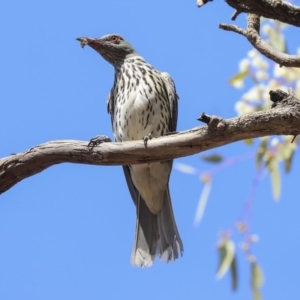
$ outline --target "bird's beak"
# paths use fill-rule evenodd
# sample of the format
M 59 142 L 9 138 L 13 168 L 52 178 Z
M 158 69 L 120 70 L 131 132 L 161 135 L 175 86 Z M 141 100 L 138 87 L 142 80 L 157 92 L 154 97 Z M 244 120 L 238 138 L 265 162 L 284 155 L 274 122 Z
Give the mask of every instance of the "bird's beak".
M 92 48 L 97 51 L 98 51 L 102 44 L 102 43 L 101 39 L 90 38 L 84 37 L 79 37 L 75 39 L 81 42 L 80 43 L 80 44 L 82 48 L 86 45 L 90 46 Z

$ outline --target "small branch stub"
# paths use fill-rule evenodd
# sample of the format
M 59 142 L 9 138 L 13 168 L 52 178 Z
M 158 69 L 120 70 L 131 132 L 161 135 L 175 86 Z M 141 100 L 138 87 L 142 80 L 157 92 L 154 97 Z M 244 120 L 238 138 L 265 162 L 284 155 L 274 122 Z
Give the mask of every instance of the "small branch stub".
M 204 111 L 198 119 L 197 117 L 197 120 L 202 122 L 208 125 L 211 120 L 211 116 L 207 115 Z

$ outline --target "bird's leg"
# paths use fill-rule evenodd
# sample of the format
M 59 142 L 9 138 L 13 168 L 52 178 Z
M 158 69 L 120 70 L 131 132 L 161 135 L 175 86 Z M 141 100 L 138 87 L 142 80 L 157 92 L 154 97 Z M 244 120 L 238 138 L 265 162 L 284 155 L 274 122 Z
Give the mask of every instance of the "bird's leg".
M 143 139 L 145 147 L 147 148 L 148 139 L 149 140 L 153 139 L 152 138 L 152 133 L 148 133 L 148 135 L 144 136 Z
M 107 136 L 103 135 L 99 135 L 95 137 L 90 140 L 88 144 L 88 148 L 93 149 L 93 147 L 94 147 L 102 143 L 107 142 L 111 142 L 111 139 Z

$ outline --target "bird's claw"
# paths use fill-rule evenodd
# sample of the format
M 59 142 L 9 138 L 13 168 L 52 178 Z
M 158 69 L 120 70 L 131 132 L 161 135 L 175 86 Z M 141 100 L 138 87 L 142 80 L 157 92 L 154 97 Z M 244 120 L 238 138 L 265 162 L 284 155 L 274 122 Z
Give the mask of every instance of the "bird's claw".
M 152 138 L 152 133 L 149 133 L 149 134 L 143 137 L 143 139 L 145 147 L 147 147 L 148 140 L 151 140 Z
M 99 135 L 95 137 L 90 140 L 88 144 L 88 148 L 93 149 L 93 147 L 94 147 L 102 143 L 107 142 L 111 142 L 111 139 L 107 136 L 103 135 Z

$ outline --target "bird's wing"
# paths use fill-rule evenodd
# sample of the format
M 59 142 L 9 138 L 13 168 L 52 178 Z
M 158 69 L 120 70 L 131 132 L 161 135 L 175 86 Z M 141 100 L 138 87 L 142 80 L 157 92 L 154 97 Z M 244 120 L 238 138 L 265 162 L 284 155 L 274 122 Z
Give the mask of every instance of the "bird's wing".
M 167 92 L 170 105 L 171 116 L 169 126 L 170 131 L 176 131 L 177 124 L 178 110 L 178 101 L 179 97 L 177 93 L 176 94 L 176 89 L 175 84 L 172 78 L 168 73 L 164 72 L 161 73 L 161 74 L 164 81 Z
M 137 200 L 138 194 L 137 190 L 134 185 L 132 181 L 130 173 L 129 166 L 123 166 L 124 173 L 132 199 L 135 205 L 137 205 Z M 114 109 L 115 108 L 114 101 L 114 85 L 109 93 L 107 100 L 107 110 L 108 112 L 111 116 L 111 123 L 113 127 Z
M 108 97 L 107 98 L 107 110 L 108 112 L 111 116 L 111 123 L 113 124 L 114 108 L 114 86 L 109 93 Z
M 167 184 L 166 192 L 164 198 L 162 209 L 158 215 L 159 239 L 159 250 L 161 259 L 167 262 L 172 261 L 176 259 L 183 254 L 183 244 L 181 239 L 177 228 L 173 211 L 171 201 L 169 187 Z M 166 90 L 167 90 L 171 116 L 169 122 L 169 128 L 171 132 L 176 130 L 177 125 L 178 109 L 178 101 L 179 97 L 176 91 L 175 83 L 169 74 L 165 72 L 161 73 L 161 74 L 164 81 Z M 172 168 L 173 160 L 167 162 Z

